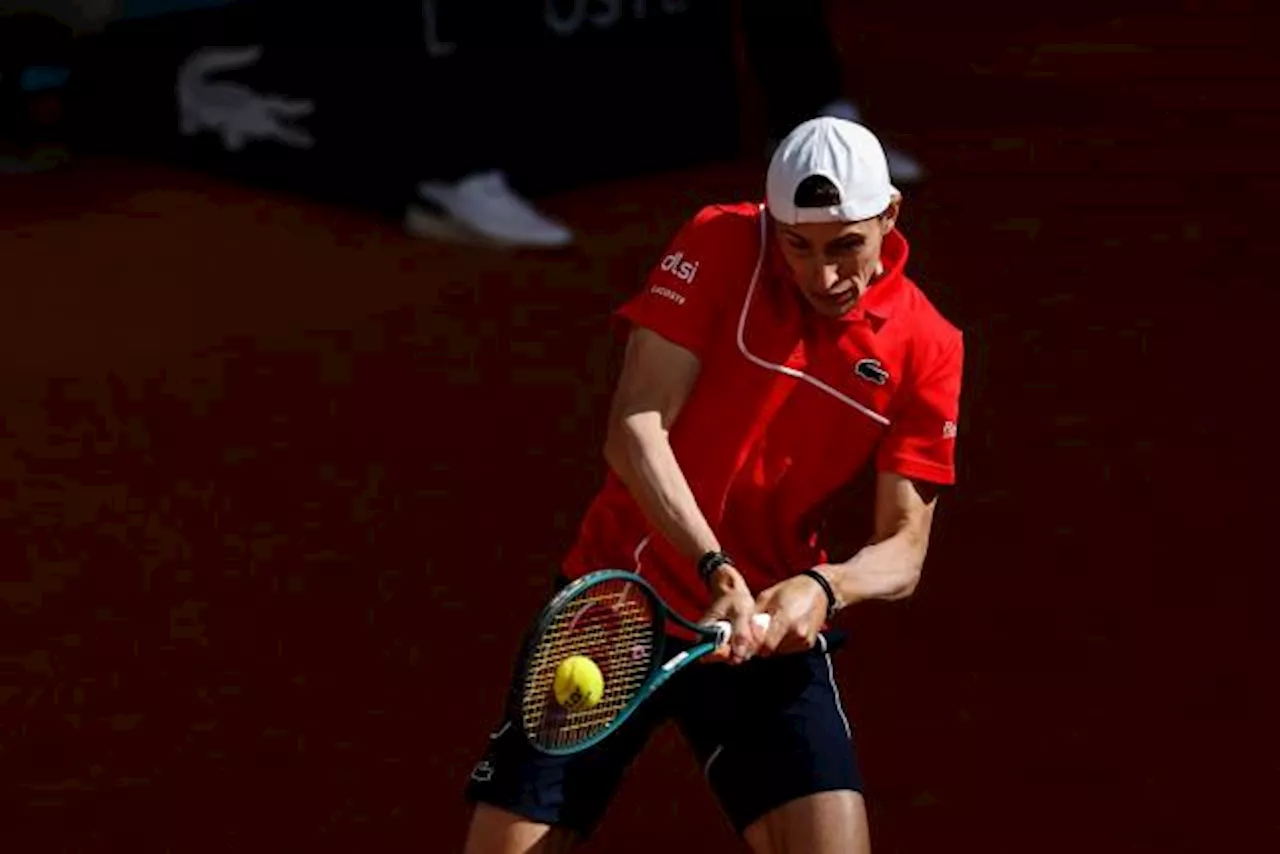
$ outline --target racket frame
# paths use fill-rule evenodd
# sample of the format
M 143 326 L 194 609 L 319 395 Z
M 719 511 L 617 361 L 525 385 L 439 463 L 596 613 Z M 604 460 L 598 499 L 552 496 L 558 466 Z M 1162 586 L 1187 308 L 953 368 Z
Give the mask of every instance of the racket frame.
M 537 618 L 524 652 L 519 674 L 519 684 L 515 686 L 518 701 L 517 722 L 530 745 L 539 752 L 549 755 L 571 755 L 587 750 L 611 735 L 650 697 L 675 674 L 728 642 L 732 632 L 730 624 L 725 620 L 708 625 L 694 623 L 671 609 L 647 580 L 632 572 L 614 569 L 603 569 L 588 573 L 570 582 L 549 601 Z M 532 676 L 531 669 L 534 654 L 547 629 L 568 604 L 590 589 L 611 581 L 620 581 L 634 585 L 653 605 L 655 638 L 650 653 L 648 674 L 633 697 L 609 723 L 587 738 L 568 746 L 554 747 L 537 743 L 524 728 L 524 708 L 526 687 Z M 666 658 L 668 637 L 666 629 L 670 622 L 694 634 L 697 639 L 692 646 L 670 657 Z

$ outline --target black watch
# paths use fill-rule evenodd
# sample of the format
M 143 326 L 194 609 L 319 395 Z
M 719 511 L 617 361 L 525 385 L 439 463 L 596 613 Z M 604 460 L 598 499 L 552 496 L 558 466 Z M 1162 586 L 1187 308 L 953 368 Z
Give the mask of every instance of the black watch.
M 705 586 L 710 586 L 712 577 L 716 571 L 727 565 L 732 565 L 731 559 L 721 551 L 709 551 L 700 558 L 697 565 L 698 574 Z

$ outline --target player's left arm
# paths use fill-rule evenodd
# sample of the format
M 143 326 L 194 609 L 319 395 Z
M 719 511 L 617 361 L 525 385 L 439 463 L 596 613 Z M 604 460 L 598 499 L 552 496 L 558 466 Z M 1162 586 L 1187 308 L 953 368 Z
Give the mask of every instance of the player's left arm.
M 894 600 L 906 598 L 914 592 L 920 579 L 928 549 L 934 513 L 940 492 L 939 485 L 908 477 L 893 471 L 882 471 L 877 475 L 873 540 L 846 562 L 819 568 L 831 583 L 840 607 L 871 599 Z
M 897 416 L 878 452 L 873 540 L 846 562 L 818 569 L 831 583 L 840 607 L 871 599 L 896 600 L 911 596 L 920 580 L 929 546 L 934 516 L 941 492 L 955 482 L 955 451 L 963 362 L 963 339 L 957 330 L 935 345 L 926 369 L 922 371 L 913 385 L 910 401 Z

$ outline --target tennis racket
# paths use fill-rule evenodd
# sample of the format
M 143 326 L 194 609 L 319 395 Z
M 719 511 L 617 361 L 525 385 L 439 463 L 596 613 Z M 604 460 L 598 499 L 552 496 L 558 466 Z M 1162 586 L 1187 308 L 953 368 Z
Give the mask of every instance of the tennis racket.
M 728 621 L 698 626 L 672 611 L 646 581 L 634 573 L 618 570 L 602 570 L 584 575 L 561 590 L 545 607 L 536 622 L 526 648 L 519 688 L 521 722 L 526 738 L 535 749 L 554 756 L 581 752 L 609 736 L 672 676 L 729 641 L 733 629 Z M 555 690 L 557 671 L 570 656 L 585 656 L 598 668 L 604 685 L 595 704 L 561 704 Z M 698 638 L 694 645 L 668 657 L 665 631 L 668 621 L 682 627 Z M 769 615 L 761 613 L 753 618 L 761 628 L 768 628 Z

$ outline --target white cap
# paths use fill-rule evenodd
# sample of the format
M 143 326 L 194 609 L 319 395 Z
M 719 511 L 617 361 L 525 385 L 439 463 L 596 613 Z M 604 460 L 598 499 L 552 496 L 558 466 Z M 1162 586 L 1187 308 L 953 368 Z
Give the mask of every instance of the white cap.
M 880 143 L 873 133 L 861 125 L 844 119 L 824 116 L 806 121 L 792 130 L 776 149 L 768 169 L 766 185 L 766 204 L 772 216 L 779 221 L 791 225 L 807 223 L 852 222 L 872 218 L 884 212 L 898 191 L 890 182 L 886 157 Z M 814 176 L 826 177 L 839 193 L 839 204 L 817 208 L 798 208 L 795 203 L 796 191 L 805 180 Z

